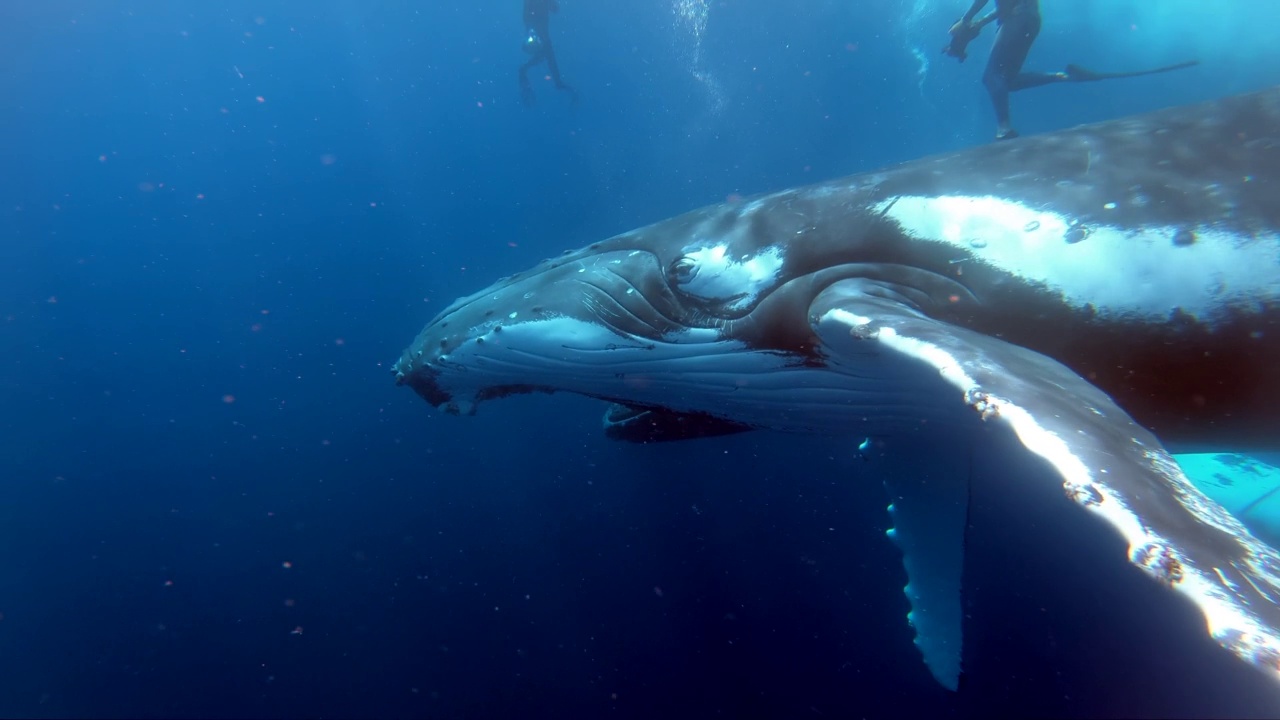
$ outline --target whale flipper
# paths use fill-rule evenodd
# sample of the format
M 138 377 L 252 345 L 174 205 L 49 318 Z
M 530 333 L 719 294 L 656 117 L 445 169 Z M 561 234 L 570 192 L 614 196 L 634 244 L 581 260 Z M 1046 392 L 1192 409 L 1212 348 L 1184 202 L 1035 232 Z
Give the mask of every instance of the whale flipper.
M 672 442 L 740 433 L 752 430 L 750 426 L 700 413 L 681 413 L 658 407 L 642 407 L 612 402 L 604 413 L 602 424 L 606 437 L 615 440 L 637 443 Z
M 931 453 L 922 448 L 887 448 L 894 456 L 883 470 L 885 486 L 891 499 L 888 509 L 894 523 L 886 534 L 901 551 L 908 581 L 904 591 L 912 608 L 907 617 L 916 634 L 914 641 L 933 677 L 948 690 L 957 691 L 962 662 L 962 620 L 961 590 L 969 496 L 967 478 L 951 476 L 938 467 L 929 469 L 911 461 L 930 458 Z
M 1156 580 L 1186 595 L 1205 615 L 1210 633 L 1218 643 L 1248 662 L 1274 671 L 1280 661 L 1280 604 L 1280 555 L 1254 537 L 1232 516 L 1198 490 L 1152 433 L 1137 424 L 1103 392 L 1057 361 L 1025 348 L 929 317 L 897 299 L 872 291 L 861 281 L 838 281 L 817 295 L 810 307 L 809 319 L 832 365 L 876 366 L 935 377 L 936 402 L 965 406 L 988 427 L 1010 429 L 1023 447 L 1049 463 L 1062 483 L 1065 509 L 1074 504 L 1100 516 L 1128 542 L 1128 560 Z M 947 686 L 950 676 L 945 653 L 954 649 L 958 672 L 958 628 L 943 621 L 941 638 L 921 636 L 917 641 L 938 680 Z M 955 498 L 968 481 L 966 467 L 957 462 L 956 478 L 943 495 Z M 932 589 L 956 586 L 954 575 L 944 575 Z M 950 618 L 952 607 L 934 597 Z M 933 629 L 916 622 L 919 634 Z

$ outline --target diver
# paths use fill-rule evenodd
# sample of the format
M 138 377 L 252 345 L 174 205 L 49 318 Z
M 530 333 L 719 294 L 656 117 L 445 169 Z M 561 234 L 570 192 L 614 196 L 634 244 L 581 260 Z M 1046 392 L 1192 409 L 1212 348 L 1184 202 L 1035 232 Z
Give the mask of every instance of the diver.
M 523 50 L 531 56 L 519 69 L 519 79 L 522 101 L 527 105 L 533 105 L 536 100 L 532 87 L 527 76 L 527 71 L 533 66 L 545 61 L 547 65 L 548 75 L 558 89 L 569 91 L 572 102 L 576 103 L 577 97 L 576 91 L 562 80 L 549 32 L 549 14 L 559 10 L 557 0 L 524 0 L 524 20 L 527 32 Z
M 1009 93 L 1059 82 L 1084 82 L 1165 72 L 1195 65 L 1199 61 L 1191 61 L 1165 67 L 1134 72 L 1102 73 L 1069 64 L 1063 72 L 1023 72 L 1022 68 L 1029 51 L 1041 28 L 1040 0 L 994 0 L 995 11 L 980 19 L 974 19 L 990 0 L 975 0 L 963 17 L 950 28 L 951 41 L 942 51 L 962 62 L 967 57 L 966 48 L 985 25 L 995 20 L 999 27 L 983 77 L 983 82 L 992 100 L 998 124 L 996 140 L 1014 139 L 1019 135 L 1010 122 Z

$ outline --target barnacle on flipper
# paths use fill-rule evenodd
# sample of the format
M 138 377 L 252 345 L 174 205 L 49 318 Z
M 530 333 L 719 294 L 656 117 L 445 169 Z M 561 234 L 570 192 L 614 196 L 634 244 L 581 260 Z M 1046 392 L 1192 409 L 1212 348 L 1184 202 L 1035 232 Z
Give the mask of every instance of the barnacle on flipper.
M 1167 585 L 1172 586 L 1182 581 L 1184 577 L 1184 572 L 1182 564 L 1171 549 L 1167 546 L 1153 542 L 1142 546 L 1133 552 L 1133 562 L 1141 567 L 1158 580 Z
M 1103 494 L 1091 483 L 1082 483 L 1065 482 L 1063 487 L 1068 498 L 1077 503 L 1086 507 L 1092 507 L 1100 505 L 1103 500 Z

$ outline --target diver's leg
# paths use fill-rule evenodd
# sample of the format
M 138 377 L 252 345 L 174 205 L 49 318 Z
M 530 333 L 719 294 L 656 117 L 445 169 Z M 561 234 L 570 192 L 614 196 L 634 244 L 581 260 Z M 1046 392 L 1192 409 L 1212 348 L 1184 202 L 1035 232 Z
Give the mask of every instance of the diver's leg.
M 1009 83 L 1009 90 L 1013 92 L 1038 87 L 1049 84 L 1067 81 L 1071 79 L 1066 73 L 1060 72 L 1051 73 L 1045 72 L 1027 72 L 1016 75 Z
M 1010 29 L 1016 32 L 1016 45 L 1010 50 L 1010 62 L 1013 63 L 1008 83 L 1009 92 L 1013 92 L 1069 80 L 1066 73 L 1031 72 L 1022 72 L 1021 68 L 1024 64 L 1030 48 L 1034 42 L 1041 28 L 1041 20 L 1038 14 L 1031 15 L 1020 14 L 1010 22 Z
M 577 91 L 562 80 L 553 48 L 548 45 L 547 54 L 548 73 L 558 89 L 566 91 L 570 94 L 571 102 L 576 103 L 577 99 Z
M 547 62 L 548 74 L 557 88 L 561 88 L 565 87 L 559 70 L 554 51 L 548 40 L 546 41 L 545 58 Z
M 536 96 L 534 92 L 527 76 L 528 69 L 537 63 L 541 58 L 536 55 L 520 66 L 518 73 L 520 90 L 522 102 L 528 106 L 532 106 L 536 101 Z
M 997 139 L 1008 139 L 1017 136 L 1017 132 L 1011 127 L 1008 94 L 1016 91 L 1067 80 L 1067 75 L 1060 73 L 1024 73 L 1020 71 L 1025 62 L 1030 49 L 1040 30 L 1041 20 L 1037 13 L 1015 12 L 1000 25 L 984 76 L 984 82 L 992 98 L 998 121 Z
M 998 31 L 990 56 L 983 75 L 983 82 L 991 99 L 998 126 L 997 139 L 1016 136 L 1010 125 L 1009 94 L 1009 61 L 1011 41 L 1007 32 L 1007 28 L 1002 26 Z M 1011 72 L 1017 72 L 1015 67 Z

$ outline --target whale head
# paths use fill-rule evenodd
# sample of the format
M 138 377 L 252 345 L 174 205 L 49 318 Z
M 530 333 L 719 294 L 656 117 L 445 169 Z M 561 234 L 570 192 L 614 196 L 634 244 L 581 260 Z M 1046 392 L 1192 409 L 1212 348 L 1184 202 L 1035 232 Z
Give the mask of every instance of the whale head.
M 702 209 L 564 254 L 453 303 L 425 327 L 393 367 L 398 383 L 408 385 L 431 404 L 454 414 L 472 414 L 480 402 L 517 393 L 567 391 L 635 407 L 653 407 L 732 419 L 761 412 L 769 390 L 804 368 L 822 368 L 827 361 L 813 335 L 812 301 L 825 289 L 838 281 L 857 281 L 867 292 L 917 307 L 939 308 L 971 296 L 962 285 L 916 263 L 890 241 L 897 236 L 860 196 L 874 181 L 783 192 L 760 199 Z M 813 430 L 811 413 L 798 429 Z

